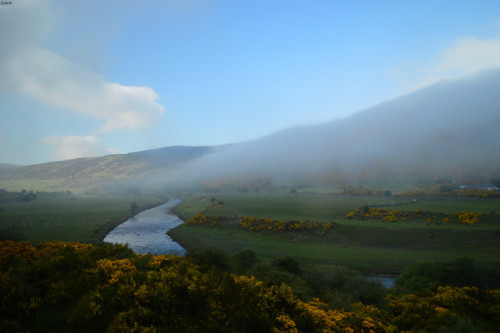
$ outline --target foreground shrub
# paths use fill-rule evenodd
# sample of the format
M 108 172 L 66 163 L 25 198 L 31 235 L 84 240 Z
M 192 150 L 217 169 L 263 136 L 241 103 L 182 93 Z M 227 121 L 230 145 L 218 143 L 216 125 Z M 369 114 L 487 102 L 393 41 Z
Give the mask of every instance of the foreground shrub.
M 500 291 L 487 291 L 472 287 L 440 287 L 424 294 L 387 297 L 390 311 L 360 303 L 353 304 L 350 310 L 334 309 L 316 297 L 308 302 L 299 299 L 286 284 L 270 285 L 252 277 L 240 276 L 196 264 L 189 258 L 170 255 L 137 255 L 124 246 L 105 244 L 101 245 L 55 242 L 44 243 L 35 247 L 27 242 L 0 242 L 0 332 L 266 332 L 354 332 L 443 331 L 447 328 L 469 328 L 473 331 L 492 331 L 500 322 Z M 294 262 L 288 259 L 280 263 L 284 270 L 295 267 Z M 364 290 L 352 283 L 351 288 Z M 281 273 L 293 275 L 287 270 Z M 248 252 L 244 257 L 253 257 Z

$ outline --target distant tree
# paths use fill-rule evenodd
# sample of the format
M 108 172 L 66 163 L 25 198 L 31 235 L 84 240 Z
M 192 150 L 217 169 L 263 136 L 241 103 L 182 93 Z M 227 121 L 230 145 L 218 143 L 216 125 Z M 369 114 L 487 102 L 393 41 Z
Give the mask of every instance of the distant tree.
M 206 267 L 213 268 L 217 270 L 224 271 L 228 271 L 230 267 L 229 263 L 229 259 L 227 255 L 223 251 L 218 248 L 204 248 L 202 249 L 196 249 L 189 252 L 187 256 L 193 259 L 196 264 Z
M 365 214 L 367 214 L 368 213 L 370 209 L 369 205 L 366 205 L 360 208 L 360 210 Z
M 446 278 L 446 271 L 445 266 L 437 262 L 420 262 L 406 267 L 400 275 L 395 280 L 397 286 L 404 289 L 414 292 L 435 287 L 439 285 L 443 285 Z
M 276 266 L 289 272 L 293 274 L 300 275 L 302 274 L 302 269 L 300 263 L 294 259 L 288 256 L 286 256 L 286 257 L 275 260 L 274 263 Z
M 244 272 L 247 270 L 252 268 L 258 261 L 255 251 L 251 250 L 242 250 L 235 254 L 234 257 L 235 265 L 238 272 Z
M 139 206 L 135 201 L 131 203 L 129 210 L 132 215 L 135 215 L 139 210 Z
M 36 199 L 37 197 L 37 195 L 32 190 L 28 192 L 27 191 L 23 189 L 21 192 L 20 196 L 19 194 L 19 199 L 23 201 L 28 202 Z
M 450 185 L 446 184 L 441 184 L 438 189 L 440 191 L 438 192 L 445 193 L 450 191 L 454 188 Z
M 494 186 L 496 186 L 498 188 L 500 188 L 500 178 L 495 178 L 490 181 Z

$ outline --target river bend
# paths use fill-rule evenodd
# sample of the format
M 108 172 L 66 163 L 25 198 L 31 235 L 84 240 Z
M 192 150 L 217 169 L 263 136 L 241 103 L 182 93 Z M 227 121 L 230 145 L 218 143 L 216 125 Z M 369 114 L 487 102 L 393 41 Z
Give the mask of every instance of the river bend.
M 126 244 L 135 252 L 141 254 L 171 254 L 182 255 L 186 253 L 186 250 L 166 234 L 169 230 L 183 223 L 179 217 L 171 213 L 171 209 L 178 205 L 182 201 L 178 199 L 171 199 L 161 205 L 141 212 L 119 225 L 105 236 L 104 241 L 109 243 Z

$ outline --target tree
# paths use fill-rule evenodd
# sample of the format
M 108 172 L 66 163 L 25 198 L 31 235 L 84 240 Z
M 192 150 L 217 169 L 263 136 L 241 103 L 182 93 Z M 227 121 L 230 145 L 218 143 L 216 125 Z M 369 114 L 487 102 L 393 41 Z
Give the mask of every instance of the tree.
M 251 250 L 242 250 L 244 251 L 240 251 L 234 255 L 236 270 L 241 273 L 251 269 L 258 261 L 255 251 Z
M 417 263 L 406 267 L 399 276 L 395 280 L 397 286 L 410 291 L 414 292 L 434 287 L 445 284 L 446 274 L 446 268 L 441 264 L 437 262 L 419 262 Z
M 275 265 L 280 268 L 293 274 L 300 275 L 302 274 L 302 269 L 300 263 L 294 259 L 288 256 L 286 256 L 286 257 L 275 260 Z
M 495 187 L 500 188 L 500 178 L 495 178 L 491 180 L 491 182 Z
M 229 266 L 227 254 L 218 248 L 212 247 L 210 248 L 195 249 L 190 251 L 187 256 L 193 259 L 194 262 L 198 265 L 223 271 L 229 271 L 230 266 Z
M 135 201 L 131 203 L 129 210 L 132 215 L 134 215 L 139 211 L 139 207 L 137 203 Z

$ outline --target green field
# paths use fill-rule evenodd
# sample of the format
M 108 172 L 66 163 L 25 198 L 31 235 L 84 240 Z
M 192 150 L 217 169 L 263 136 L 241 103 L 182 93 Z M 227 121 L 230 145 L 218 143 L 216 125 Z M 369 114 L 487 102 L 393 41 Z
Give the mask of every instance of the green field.
M 230 254 L 252 248 L 261 258 L 272 259 L 290 256 L 304 263 L 319 265 L 340 265 L 359 270 L 367 274 L 398 274 L 406 266 L 420 261 L 431 260 L 449 261 L 457 258 L 468 257 L 481 264 L 492 266 L 500 264 L 500 214 L 494 213 L 500 206 L 500 199 L 450 198 L 430 198 L 378 197 L 373 196 L 361 197 L 311 193 L 215 194 L 198 193 L 184 196 L 183 201 L 175 210 L 181 218 L 187 219 L 215 203 L 224 202 L 223 206 L 206 210 L 205 215 L 221 215 L 231 217 L 225 228 L 202 226 L 180 226 L 169 233 L 187 249 L 217 247 Z M 163 203 L 167 198 L 151 197 L 111 196 L 90 197 L 48 196 L 30 202 L 12 201 L 0 203 L 0 231 L 12 228 L 34 243 L 55 240 L 91 242 L 102 240 L 109 231 L 130 216 L 129 207 L 134 200 L 142 210 Z M 427 224 L 423 218 L 402 222 L 384 222 L 377 220 L 346 219 L 345 215 L 349 211 L 366 205 L 406 211 L 425 210 L 441 218 L 446 213 L 472 211 L 485 214 L 480 222 L 474 225 L 442 224 Z M 323 235 L 315 233 L 297 232 L 264 232 L 254 233 L 240 229 L 237 223 L 240 216 L 252 216 L 285 220 L 308 220 L 323 223 L 335 221 L 336 226 Z
M 48 196 L 30 202 L 16 201 L 11 201 L 0 203 L 0 230 L 13 229 L 23 235 L 25 239 L 34 243 L 38 243 L 52 240 L 75 241 L 85 242 L 102 240 L 107 233 L 130 216 L 129 208 L 135 200 L 141 209 L 152 207 L 166 201 L 166 198 L 151 197 L 110 196 L 88 197 Z
M 479 263 L 491 266 L 500 264 L 500 215 L 492 214 L 500 205 L 499 199 L 414 199 L 395 197 L 355 197 L 334 195 L 304 194 L 204 194 L 189 196 L 175 211 L 186 220 L 212 203 L 223 201 L 225 205 L 207 211 L 205 215 L 220 215 L 236 217 L 224 228 L 201 226 L 181 226 L 171 231 L 171 235 L 188 249 L 203 247 L 217 247 L 227 252 L 232 253 L 251 248 L 260 256 L 270 258 L 290 256 L 306 263 L 326 265 L 340 265 L 359 270 L 367 274 L 398 274 L 405 266 L 421 261 L 432 260 L 447 261 L 465 257 L 469 257 Z M 422 220 L 412 220 L 405 222 L 383 222 L 379 220 L 348 220 L 343 217 L 349 211 L 366 205 L 412 211 L 418 209 L 430 211 L 437 216 L 464 211 L 472 211 L 485 214 L 481 222 L 474 225 L 442 224 L 429 224 Z M 289 232 L 280 233 L 274 232 L 251 233 L 240 229 L 237 225 L 237 216 L 252 216 L 288 220 L 308 220 L 322 222 L 334 221 L 338 224 L 324 235 L 311 233 Z

